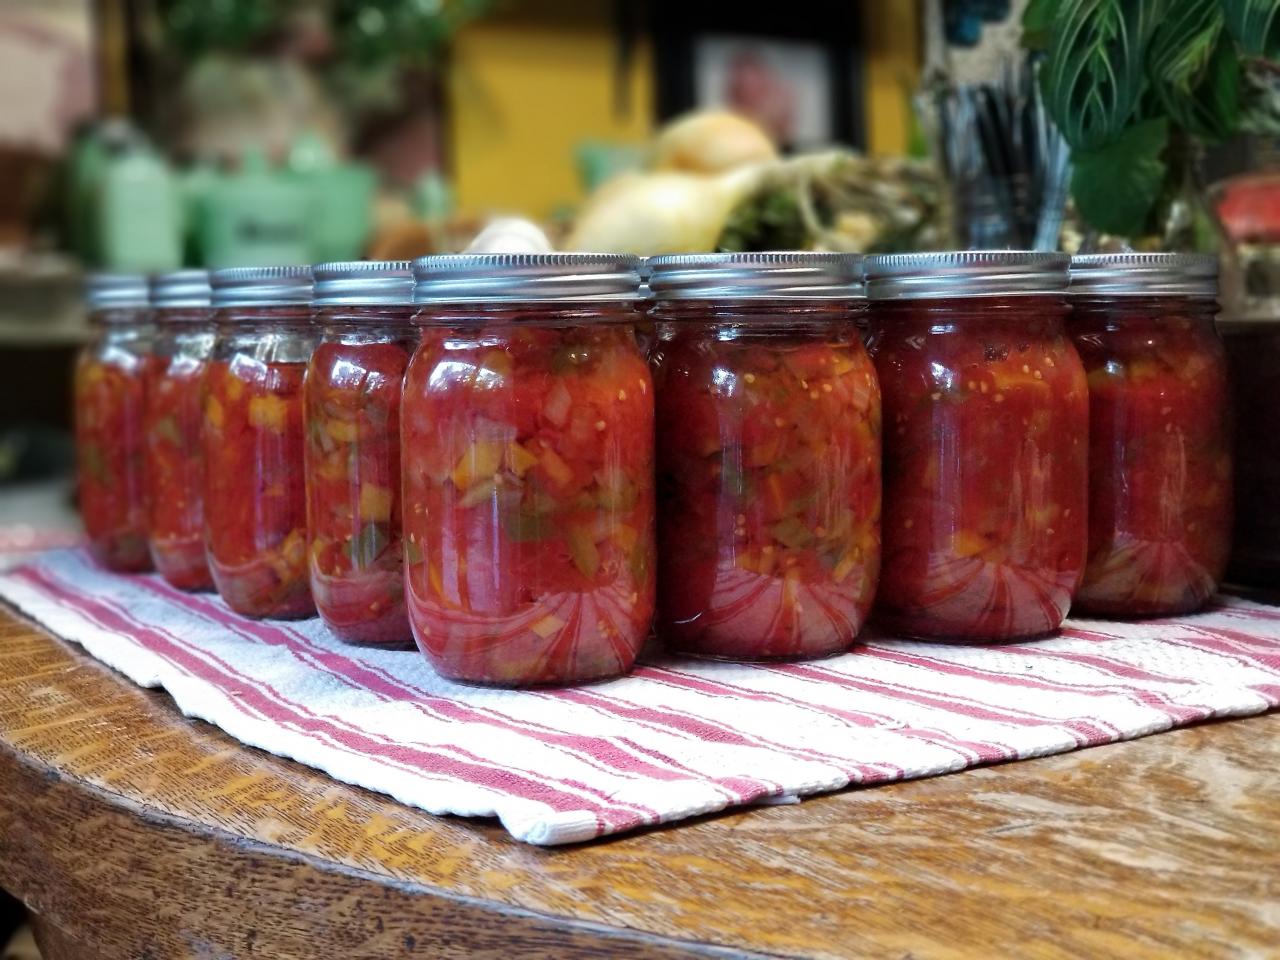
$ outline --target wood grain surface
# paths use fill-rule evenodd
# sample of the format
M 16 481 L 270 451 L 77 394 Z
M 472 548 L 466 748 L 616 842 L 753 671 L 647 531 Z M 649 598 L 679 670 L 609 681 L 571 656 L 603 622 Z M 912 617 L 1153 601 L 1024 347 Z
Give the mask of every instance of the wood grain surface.
M 140 690 L 82 653 L 0 612 L 0 883 L 39 913 L 38 934 L 59 956 L 103 960 L 191 958 L 602 957 L 790 956 L 951 958 L 964 956 L 1196 958 L 1280 956 L 1280 714 L 1204 725 L 1125 744 L 730 814 L 573 848 L 539 849 L 511 841 L 495 823 L 433 817 L 235 742 L 207 724 L 182 718 L 164 694 Z

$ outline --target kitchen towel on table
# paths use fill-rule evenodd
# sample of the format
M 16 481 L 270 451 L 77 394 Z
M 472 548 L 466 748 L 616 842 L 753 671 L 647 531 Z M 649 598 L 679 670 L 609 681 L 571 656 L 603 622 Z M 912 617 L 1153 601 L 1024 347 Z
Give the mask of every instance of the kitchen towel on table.
M 382 651 L 349 646 L 333 638 L 319 621 L 251 621 L 232 614 L 216 595 L 180 593 L 154 575 L 125 577 L 100 571 L 81 550 L 60 550 L 0 577 L 0 595 L 57 635 L 75 642 L 140 685 L 165 688 L 185 714 L 211 722 L 245 743 L 317 767 L 339 780 L 379 791 L 431 813 L 496 816 L 515 837 L 538 845 L 567 843 L 750 803 L 780 801 L 842 787 L 942 774 L 978 764 L 1045 755 L 1155 733 L 1204 719 L 1257 713 L 1280 705 L 1280 609 L 1224 597 L 1210 611 L 1190 617 L 1133 623 L 1074 620 L 1054 639 L 1002 646 L 945 646 L 870 637 L 852 653 L 826 660 L 784 664 L 734 664 L 679 658 L 652 659 L 626 679 L 572 689 L 505 691 L 462 686 L 439 678 L 416 651 Z

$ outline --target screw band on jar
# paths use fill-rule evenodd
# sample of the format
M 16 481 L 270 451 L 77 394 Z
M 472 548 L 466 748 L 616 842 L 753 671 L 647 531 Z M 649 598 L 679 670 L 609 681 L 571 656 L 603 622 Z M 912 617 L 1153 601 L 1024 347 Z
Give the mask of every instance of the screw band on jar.
M 1223 575 L 1229 552 L 1232 488 L 1228 386 L 1225 351 L 1215 331 L 1217 261 L 1213 257 L 1179 254 L 1125 254 L 1080 256 L 1072 260 L 1072 314 L 1067 324 L 1087 372 L 1090 398 L 1089 560 L 1075 605 L 1084 613 L 1123 617 L 1170 615 L 1197 610 L 1213 595 Z
M 649 630 L 654 599 L 653 390 L 634 332 L 639 281 L 636 258 L 574 254 L 429 257 L 414 262 L 421 339 L 406 376 L 402 415 L 406 597 L 414 638 L 430 662 L 445 676 L 469 682 L 508 686 L 572 683 L 618 675 L 629 670 Z
M 654 301 L 688 300 L 735 301 L 762 298 L 772 300 L 822 300 L 847 301 L 862 297 L 862 257 L 854 254 L 794 251 L 738 253 L 667 255 L 649 258 L 646 264 L 649 290 Z
M 315 266 L 315 318 L 323 333 L 308 366 L 305 390 L 307 503 L 310 587 L 319 613 L 334 634 L 349 642 L 379 646 L 412 645 L 404 604 L 401 491 L 400 420 L 403 379 L 417 337 L 411 323 L 413 279 L 409 261 L 359 261 Z
M 219 593 L 231 608 L 244 615 L 287 619 L 311 616 L 315 611 L 308 584 L 304 461 L 303 382 L 316 336 L 310 321 L 312 278 L 308 266 L 223 269 L 212 274 L 213 302 L 216 309 L 217 335 L 205 380 L 203 440 L 205 463 L 205 538 L 210 567 Z
M 592 303 L 639 300 L 640 258 L 627 255 L 568 253 L 522 254 L 495 254 L 440 255 L 418 258 L 412 265 L 415 279 L 414 298 L 418 304 L 478 304 L 582 301 Z
M 74 379 L 74 407 L 79 505 L 92 557 L 105 568 L 120 572 L 138 572 L 151 569 L 147 538 L 149 498 L 144 460 L 146 392 L 153 366 L 147 280 L 139 274 L 92 274 L 86 282 L 85 299 L 94 327 L 93 338 L 77 357 Z
M 980 251 L 871 257 L 866 261 L 872 348 L 884 401 L 884 565 L 878 598 L 878 614 L 888 629 L 923 638 L 975 642 L 1021 639 L 1053 633 L 1065 617 L 1085 561 L 1088 403 L 1084 371 L 1064 329 L 1068 257 L 1054 254 Z
M 201 270 L 182 270 L 151 278 L 151 297 L 157 326 L 153 351 L 156 366 L 146 399 L 146 470 L 150 492 L 149 545 L 152 562 L 166 581 L 182 590 L 212 589 L 213 583 L 206 559 L 203 532 L 202 382 L 213 344 L 211 297 L 208 272 Z
M 659 443 L 659 636 L 672 649 L 711 656 L 748 660 L 826 656 L 848 648 L 863 625 L 874 593 L 880 558 L 880 400 L 874 370 L 851 321 L 850 304 L 859 290 L 860 266 L 855 256 L 801 253 L 697 255 L 652 258 L 650 279 L 658 337 L 651 356 L 655 379 Z
M 1072 257 L 1070 264 L 1070 293 L 1074 296 L 1126 297 L 1133 296 L 1158 297 L 1216 297 L 1218 293 L 1219 260 L 1211 255 L 1176 253 L 1136 253 L 1129 252 L 1079 255 Z

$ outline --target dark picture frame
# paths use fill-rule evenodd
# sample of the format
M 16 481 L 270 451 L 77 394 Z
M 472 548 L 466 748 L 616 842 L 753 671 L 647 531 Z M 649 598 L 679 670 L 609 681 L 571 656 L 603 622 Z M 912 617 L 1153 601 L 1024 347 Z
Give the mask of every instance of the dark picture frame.
M 792 5 L 743 5 L 705 0 L 652 0 L 648 5 L 650 32 L 654 46 L 655 108 L 659 124 L 698 106 L 699 48 L 709 38 L 732 38 L 757 39 L 765 50 L 770 45 L 800 45 L 821 52 L 825 65 L 826 88 L 830 116 L 826 125 L 832 142 L 862 150 L 866 145 L 863 97 L 865 86 L 861 6 L 858 2 L 825 0 Z

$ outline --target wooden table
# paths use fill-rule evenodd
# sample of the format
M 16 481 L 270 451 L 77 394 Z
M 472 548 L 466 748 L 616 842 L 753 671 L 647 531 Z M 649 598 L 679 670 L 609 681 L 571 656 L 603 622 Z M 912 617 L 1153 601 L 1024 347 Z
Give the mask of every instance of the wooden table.
M 211 726 L 181 717 L 164 694 L 139 690 L 79 651 L 0 611 L 0 884 L 31 906 L 48 960 L 433 958 L 810 956 L 825 957 L 1275 957 L 1280 940 L 1280 714 L 1209 724 L 1128 743 L 909 783 L 845 792 L 786 807 L 759 808 L 573 848 L 539 849 L 511 841 L 495 823 L 433 817 L 241 745 Z

